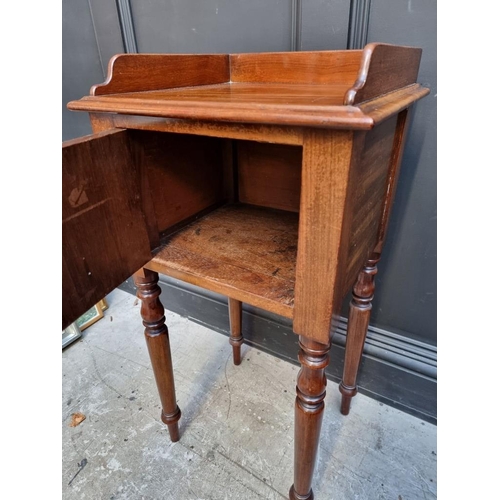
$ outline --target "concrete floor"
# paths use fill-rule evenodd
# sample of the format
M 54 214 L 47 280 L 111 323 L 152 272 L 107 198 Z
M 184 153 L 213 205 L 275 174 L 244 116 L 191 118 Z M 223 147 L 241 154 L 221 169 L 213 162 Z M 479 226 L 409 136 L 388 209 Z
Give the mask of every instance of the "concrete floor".
M 173 499 L 177 500 L 262 499 L 288 499 L 288 490 L 293 480 L 293 414 L 296 379 L 298 368 L 247 346 L 243 346 L 244 360 L 239 367 L 233 366 L 231 351 L 227 338 L 177 315 L 167 313 L 176 381 L 177 399 L 182 412 L 180 442 L 172 444 L 160 419 L 160 406 L 143 336 L 138 303 L 130 294 L 117 290 L 108 296 L 109 308 L 102 319 L 85 331 L 82 339 L 63 350 L 62 430 L 63 442 L 62 482 L 64 499 Z M 388 499 L 399 500 L 427 500 L 436 498 L 436 427 L 361 395 L 355 397 L 349 418 L 339 414 L 340 395 L 336 384 L 329 382 L 318 463 L 313 485 L 316 500 Z M 87 417 L 78 427 L 68 427 L 74 412 L 82 412 Z

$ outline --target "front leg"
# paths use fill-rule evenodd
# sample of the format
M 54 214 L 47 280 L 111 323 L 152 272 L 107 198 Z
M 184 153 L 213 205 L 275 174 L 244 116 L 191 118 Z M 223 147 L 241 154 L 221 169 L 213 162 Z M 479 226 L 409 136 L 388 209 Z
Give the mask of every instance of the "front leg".
M 290 489 L 289 496 L 290 500 L 312 500 L 314 496 L 311 488 L 318 447 L 324 407 L 324 400 L 326 393 L 326 382 L 325 369 L 329 362 L 328 352 L 331 346 L 322 344 L 300 335 L 299 340 L 300 349 L 299 356 L 301 367 L 297 379 L 295 417 L 294 483 Z
M 176 398 L 168 330 L 165 324 L 164 308 L 159 298 L 161 290 L 158 284 L 158 273 L 143 268 L 134 274 L 134 282 L 137 288 L 137 297 L 142 300 L 141 314 L 145 328 L 145 335 L 152 366 L 162 406 L 161 420 L 167 425 L 172 442 L 176 442 L 180 439 L 178 423 L 182 413 L 177 405 Z

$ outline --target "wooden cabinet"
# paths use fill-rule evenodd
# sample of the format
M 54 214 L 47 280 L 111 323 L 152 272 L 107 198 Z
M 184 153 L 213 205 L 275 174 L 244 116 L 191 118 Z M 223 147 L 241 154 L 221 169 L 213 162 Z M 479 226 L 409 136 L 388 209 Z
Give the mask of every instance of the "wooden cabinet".
M 321 423 L 331 324 L 339 314 L 342 300 L 354 285 L 343 383 L 343 413 L 348 413 L 350 400 L 356 391 L 356 374 L 368 323 L 376 266 L 381 252 L 402 153 L 410 106 L 429 92 L 416 82 L 421 49 L 370 43 L 364 50 L 221 55 L 119 55 L 111 60 L 107 82 L 91 88 L 91 95 L 68 104 L 69 109 L 89 112 L 95 135 L 63 144 L 63 328 L 134 272 L 155 375 L 163 405 L 162 417 L 175 440 L 179 438 L 177 424 L 181 411 L 176 407 L 168 339 L 157 283 L 157 273 L 166 274 L 229 296 L 232 342 L 237 363 L 241 344 L 241 301 L 293 319 L 293 329 L 299 336 L 301 370 L 297 380 L 295 481 L 289 496 L 293 499 L 312 498 L 311 482 Z

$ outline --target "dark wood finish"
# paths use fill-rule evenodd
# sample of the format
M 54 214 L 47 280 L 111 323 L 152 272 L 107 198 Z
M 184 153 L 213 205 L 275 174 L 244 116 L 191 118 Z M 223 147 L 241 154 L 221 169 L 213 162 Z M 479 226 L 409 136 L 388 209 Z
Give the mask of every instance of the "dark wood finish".
M 222 141 L 222 159 L 223 191 L 223 197 L 226 202 L 233 203 L 238 201 L 238 182 L 237 161 L 236 142 L 228 139 Z
M 349 287 L 352 281 L 352 275 L 359 267 L 359 262 L 371 248 L 375 248 L 375 252 L 358 275 L 357 282 L 354 287 L 350 310 L 344 367 L 344 374 L 340 389 L 343 395 L 341 407 L 341 412 L 346 416 L 349 412 L 351 399 L 357 393 L 356 380 L 369 322 L 374 288 L 374 277 L 377 271 L 376 264 L 379 260 L 396 185 L 406 130 L 407 114 L 406 109 L 396 117 L 388 120 L 368 134 L 361 165 L 373 174 L 368 176 L 361 171 L 360 193 L 369 193 L 373 201 L 358 198 L 353 226 L 358 233 L 351 236 L 350 257 L 344 288 Z M 362 221 L 371 221 L 368 225 Z
M 343 102 L 346 89 L 345 85 L 330 85 L 326 87 L 318 85 L 239 83 L 226 83 L 224 84 L 133 93 L 86 97 L 68 104 L 69 109 L 93 112 L 107 112 L 137 115 L 230 122 L 258 123 L 303 126 L 320 126 L 334 128 L 371 129 L 374 121 L 357 108 L 344 106 Z
M 247 303 L 290 318 L 292 315 L 294 300 L 295 266 L 297 244 L 298 216 L 293 213 L 236 204 L 220 208 L 163 240 L 163 244 L 155 256 L 146 266 L 150 269 L 217 292 Z
M 386 233 L 397 184 L 404 148 L 408 128 L 410 109 L 406 109 L 398 114 L 398 116 L 391 157 L 391 162 L 387 178 L 386 187 L 386 195 L 384 199 L 384 205 L 378 233 L 377 244 L 375 248 L 376 252 L 381 253 L 383 244 L 385 240 Z
M 424 88 L 417 84 L 414 84 L 386 95 L 371 100 L 360 104 L 357 108 L 370 117 L 373 127 L 390 117 L 402 111 L 406 110 L 416 101 L 429 94 L 429 89 Z
M 371 43 L 364 48 L 358 77 L 353 87 L 345 95 L 345 105 L 353 105 L 393 91 L 416 82 L 422 52 L 420 48 L 396 46 L 387 44 Z
M 370 129 L 379 121 L 395 113 L 427 94 L 428 90 L 415 83 L 421 54 L 421 49 L 369 43 L 363 51 L 326 51 L 320 52 L 215 55 L 199 56 L 177 55 L 121 55 L 111 62 L 106 83 L 93 87 L 92 95 L 67 104 L 70 109 L 92 112 L 103 112 L 197 120 L 202 120 L 349 129 Z M 362 104 L 375 98 L 383 100 L 376 105 Z
M 242 140 L 238 145 L 238 168 L 239 200 L 244 203 L 290 211 L 299 212 L 301 177 L 302 148 L 298 147 L 270 144 L 258 144 Z
M 310 500 L 314 499 L 311 487 L 319 441 L 324 408 L 324 400 L 326 393 L 326 382 L 325 369 L 328 365 L 330 344 L 325 345 L 316 342 L 304 336 L 299 336 L 299 343 L 300 347 L 299 356 L 301 367 L 297 379 L 295 411 L 294 464 L 294 482 L 290 490 L 290 500 Z
M 221 204 L 224 200 L 224 184 L 222 163 L 223 157 L 223 144 L 221 139 L 138 131 L 130 131 L 131 137 L 138 143 L 142 145 L 144 167 L 147 173 L 158 229 L 160 233 L 198 213 L 214 205 Z
M 208 87 L 150 92 L 87 97 L 69 103 L 68 108 L 75 111 L 104 112 L 158 117 L 241 123 L 250 123 L 280 125 L 301 126 L 357 130 L 368 130 L 387 117 L 398 112 L 429 93 L 429 90 L 416 84 L 403 90 L 388 94 L 376 102 L 369 102 L 355 106 L 343 105 L 343 87 L 332 86 L 326 91 L 317 85 L 301 86 L 289 84 L 275 84 L 268 90 L 261 84 L 221 84 Z
M 108 67 L 108 76 L 104 84 L 94 85 L 89 93 L 94 96 L 131 92 L 140 92 L 171 88 L 202 85 L 229 82 L 229 59 L 227 55 L 207 55 L 143 54 L 121 54 L 113 57 L 110 61 Z M 179 64 L 182 64 L 182 71 L 178 70 Z
M 361 392 L 369 397 L 436 425 L 436 400 L 431 398 L 435 390 L 436 366 L 436 348 L 430 348 L 402 335 L 376 328 L 369 325 L 366 343 L 370 341 L 370 355 L 362 360 L 363 371 L 358 376 Z M 162 289 L 162 301 L 167 304 L 170 311 L 191 319 L 229 337 L 228 298 L 209 290 L 199 288 L 171 277 L 160 275 L 159 285 Z M 246 344 L 288 362 L 298 364 L 296 336 L 293 332 L 292 323 L 289 319 L 243 304 L 242 331 Z M 327 379 L 336 386 L 341 381 L 344 362 L 347 318 L 341 317 L 330 350 L 330 362 L 326 370 Z M 136 290 L 131 280 L 127 280 L 118 288 L 135 295 Z M 329 443 L 325 442 L 322 447 L 327 448 Z
M 358 262 L 370 247 L 375 235 L 374 252 L 358 275 L 357 281 L 354 287 L 350 307 L 344 363 L 344 374 L 339 388 L 342 394 L 341 413 L 345 415 L 349 414 L 352 397 L 357 393 L 356 382 L 369 323 L 375 286 L 374 281 L 377 270 L 377 264 L 380 260 L 391 208 L 395 193 L 407 130 L 409 110 L 403 110 L 398 116 L 388 120 L 370 133 L 371 137 L 367 139 L 361 164 L 374 172 L 380 172 L 376 177 L 368 175 L 360 180 L 361 191 L 370 192 L 378 201 L 375 207 L 366 200 L 361 200 L 358 204 L 358 208 L 353 227 L 358 228 L 363 226 L 362 220 L 371 220 L 370 225 L 366 227 L 364 235 L 351 235 L 350 261 L 346 275 L 345 287 L 349 287 L 353 270 L 357 269 Z M 378 202 L 382 202 L 382 212 L 379 216 Z M 373 181 L 367 186 L 362 185 L 371 177 Z M 388 168 L 383 167 L 388 162 Z M 371 209 L 368 213 L 366 207 Z
M 352 163 L 352 167 L 350 172 L 352 188 L 352 219 L 350 223 L 349 247 L 343 287 L 343 294 L 347 293 L 351 288 L 360 269 L 369 257 L 378 241 L 379 225 L 383 210 L 385 198 L 388 190 L 387 185 L 388 174 L 391 164 L 391 160 L 397 117 L 394 116 L 367 133 L 361 133 L 365 136 L 360 139 L 362 153 L 360 160 Z
M 145 147 L 138 137 L 136 133 L 128 132 L 128 141 L 130 145 L 132 160 L 141 173 L 140 178 L 141 185 L 140 189 L 143 194 L 142 199 L 142 204 L 144 215 L 144 219 L 150 240 L 151 248 L 156 248 L 159 244 L 159 230 L 150 187 L 149 175 L 145 155 Z M 89 115 L 93 132 L 97 133 L 112 130 L 120 127 L 115 127 L 111 115 L 107 114 L 91 114 Z
M 145 269 L 134 276 L 143 300 L 143 318 L 163 408 L 162 417 L 178 439 L 177 422 L 180 413 L 175 402 L 168 336 L 158 295 L 157 271 L 229 296 L 234 362 L 240 361 L 241 323 L 241 301 L 292 319 L 294 332 L 299 335 L 301 368 L 297 383 L 294 487 L 290 491 L 291 500 L 312 499 L 311 483 L 319 440 L 332 320 L 335 325 L 345 293 L 357 276 L 346 350 L 345 397 L 352 397 L 373 294 L 373 278 L 385 234 L 404 140 L 407 107 L 430 92 L 416 83 L 421 50 L 373 43 L 361 51 L 342 51 L 194 56 L 190 55 L 125 55 L 112 60 L 106 84 L 93 87 L 92 95 L 69 104 L 68 108 L 91 112 L 94 131 L 117 127 L 129 129 L 115 136 L 125 138 L 104 148 L 104 162 L 96 171 L 106 185 L 112 184 L 114 164 L 128 157 L 118 182 L 137 186 L 125 197 L 137 211 L 121 220 L 130 241 L 137 241 L 138 248 L 120 244 L 121 233 L 109 232 L 106 246 L 115 250 L 103 253 L 102 262 L 110 264 L 108 285 L 119 285 L 113 272 L 117 264 L 131 272 L 144 265 Z M 163 237 L 150 262 L 141 261 L 158 242 L 161 232 Z M 70 239 L 79 242 L 84 231 L 73 231 Z M 82 172 L 91 168 L 95 158 L 81 165 Z M 130 226 L 136 218 L 141 220 L 140 228 Z M 78 291 L 83 292 L 87 284 L 83 279 Z M 81 218 L 85 231 L 91 225 Z
M 143 172 L 133 160 L 127 131 L 115 130 L 64 142 L 62 154 L 62 242 L 63 264 L 63 329 L 84 313 L 151 258 L 151 243 L 144 215 L 144 203 L 148 195 L 141 190 Z
M 351 86 L 357 76 L 363 52 L 359 50 L 332 51 L 259 53 L 230 54 L 231 82 L 258 83 L 268 84 L 277 83 L 326 85 L 336 84 L 346 86 Z
M 134 274 L 134 282 L 137 288 L 137 297 L 142 301 L 141 314 L 145 328 L 145 335 L 152 366 L 162 406 L 161 419 L 167 425 L 172 442 L 177 442 L 180 438 L 178 424 L 181 413 L 176 401 L 175 388 L 168 329 L 165 323 L 164 309 L 159 297 L 162 291 L 158 285 L 158 273 L 145 269 L 141 269 Z
M 241 347 L 244 341 L 242 334 L 242 302 L 228 297 L 229 316 L 230 322 L 230 335 L 229 342 L 233 350 L 233 361 L 235 365 L 241 365 Z
M 342 395 L 341 412 L 344 416 L 349 414 L 351 398 L 357 393 L 356 380 L 370 318 L 370 314 L 375 286 L 374 280 L 377 273 L 377 264 L 380 259 L 380 254 L 373 254 L 362 269 L 354 286 L 352 298 L 350 306 L 347 333 L 346 348 L 343 377 L 339 389 Z

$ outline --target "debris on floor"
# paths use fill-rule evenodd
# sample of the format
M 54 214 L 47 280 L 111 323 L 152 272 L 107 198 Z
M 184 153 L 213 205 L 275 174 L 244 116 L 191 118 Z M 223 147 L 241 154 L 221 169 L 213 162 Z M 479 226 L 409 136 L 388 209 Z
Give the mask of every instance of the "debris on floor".
M 82 413 L 76 412 L 78 413 L 73 413 L 71 416 L 71 421 L 69 425 L 71 427 L 75 427 L 77 426 L 86 419 L 86 416 Z

